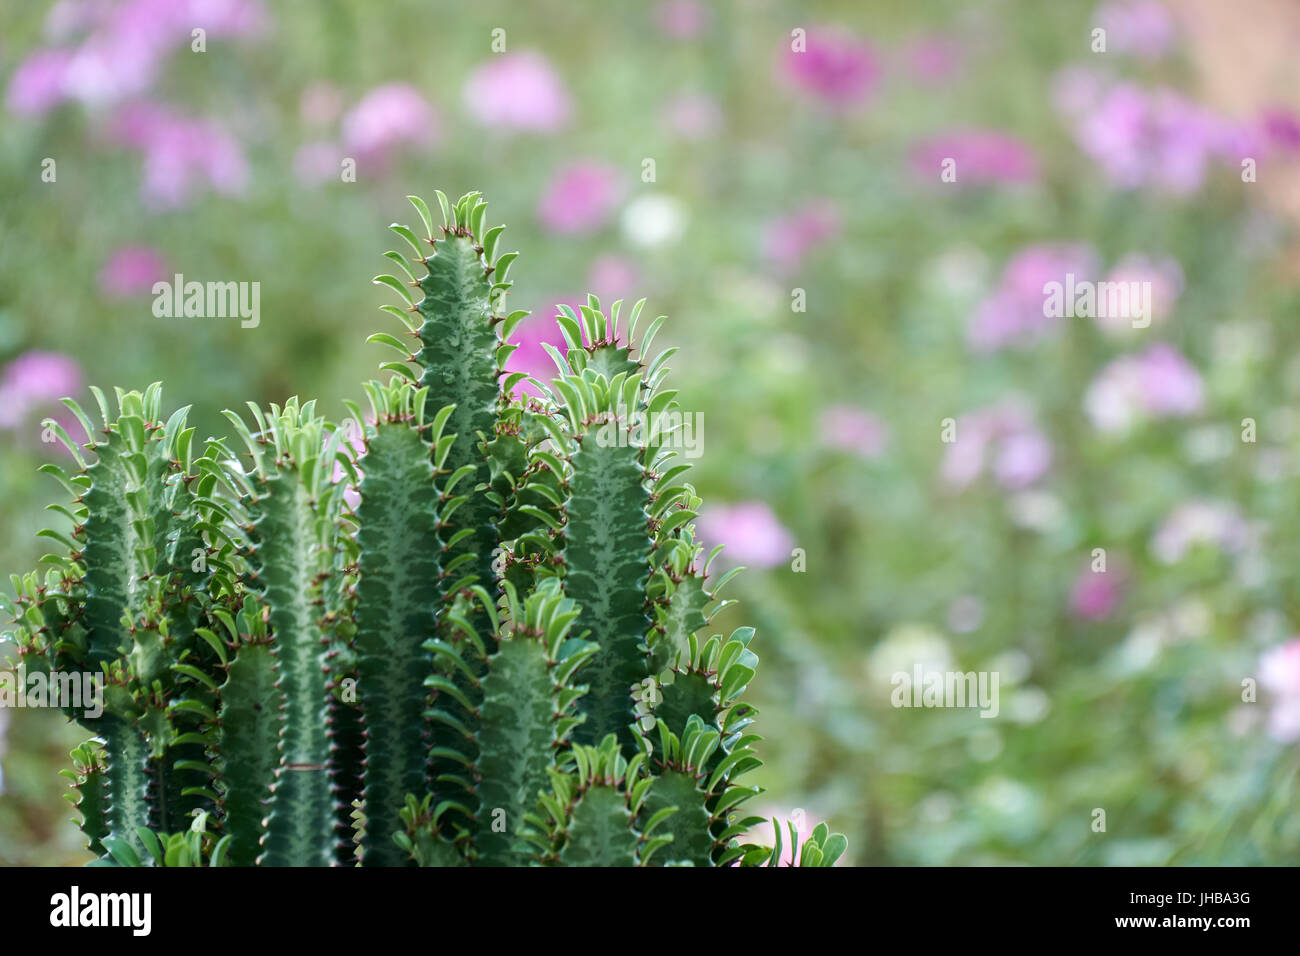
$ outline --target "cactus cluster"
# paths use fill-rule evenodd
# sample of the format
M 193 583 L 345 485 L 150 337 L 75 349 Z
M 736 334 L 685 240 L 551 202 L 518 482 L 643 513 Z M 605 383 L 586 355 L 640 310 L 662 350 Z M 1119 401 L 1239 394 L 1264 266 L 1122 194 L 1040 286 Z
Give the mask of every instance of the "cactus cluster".
M 13 636 L 26 669 L 103 674 L 103 715 L 65 707 L 94 737 L 73 753 L 73 794 L 90 849 L 105 865 L 831 865 L 844 852 L 845 839 L 822 826 L 801 844 L 762 846 L 742 842 L 758 819 L 741 808 L 759 789 L 741 781 L 756 766 L 753 707 L 740 700 L 757 667 L 750 628 L 709 635 L 720 588 L 691 524 L 699 505 L 669 428 L 643 428 L 676 409 L 675 391 L 662 387 L 672 349 L 648 358 L 662 316 L 641 328 L 642 305 L 561 307 L 558 322 L 567 350 L 550 349 L 558 374 L 546 383 L 505 371 L 512 332 L 527 313 L 503 309 L 515 253 L 496 253 L 503 226 L 485 228 L 486 203 L 474 192 L 452 204 L 439 192 L 440 227 L 424 202 L 412 196 L 425 234 L 394 224 L 414 255 L 386 254 L 402 271 L 375 279 L 401 295 L 403 305 L 384 305 L 406 333 L 370 336 L 399 353 L 341 424 L 326 420 L 310 400 L 226 413 L 234 436 L 197 443 L 185 407 L 163 420 L 161 387 L 96 397 L 98 421 L 66 399 L 92 441 L 80 445 L 58 430 L 78 466 L 71 474 L 47 464 L 72 500 L 52 507 L 72 523 L 71 533 L 44 532 L 61 546 L 40 572 L 13 579 Z

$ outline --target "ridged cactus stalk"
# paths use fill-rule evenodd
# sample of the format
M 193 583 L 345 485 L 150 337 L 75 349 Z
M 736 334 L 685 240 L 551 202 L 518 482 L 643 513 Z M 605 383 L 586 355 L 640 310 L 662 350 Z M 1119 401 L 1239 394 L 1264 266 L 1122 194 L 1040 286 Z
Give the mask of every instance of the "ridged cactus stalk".
M 97 420 L 66 399 L 91 440 L 79 444 L 60 431 L 76 470 L 46 466 L 71 499 L 55 506 L 72 530 L 43 532 L 60 545 L 41 572 L 13 578 L 13 635 L 26 669 L 102 676 L 103 707 L 64 707 L 93 737 L 73 753 L 73 794 L 88 847 L 102 865 L 453 866 L 832 865 L 846 849 L 823 825 L 801 843 L 792 825 L 769 847 L 744 842 L 759 820 L 742 808 L 759 790 L 743 781 L 757 766 L 754 709 L 741 699 L 757 668 L 752 628 L 712 634 L 710 620 L 725 603 L 692 527 L 699 506 L 672 426 L 682 420 L 674 391 L 663 386 L 671 350 L 649 357 L 662 317 L 643 324 L 642 304 L 560 308 L 556 375 L 545 383 L 505 370 L 514 330 L 527 313 L 503 309 L 515 252 L 497 253 L 503 227 L 485 227 L 486 203 L 474 192 L 452 204 L 439 192 L 440 226 L 426 204 L 412 196 L 422 230 L 392 225 L 412 254 L 386 253 L 401 274 L 378 276 L 403 302 L 382 307 L 403 325 L 369 338 L 397 351 L 343 422 L 329 421 L 310 400 L 226 413 L 233 436 L 197 444 L 184 407 L 164 420 L 161 387 L 96 397 Z

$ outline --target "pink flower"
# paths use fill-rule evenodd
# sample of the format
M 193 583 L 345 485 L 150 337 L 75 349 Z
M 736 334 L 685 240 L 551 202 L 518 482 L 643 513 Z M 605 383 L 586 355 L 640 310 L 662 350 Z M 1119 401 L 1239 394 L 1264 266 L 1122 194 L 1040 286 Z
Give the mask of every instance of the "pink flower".
M 993 183 L 1022 183 L 1035 181 L 1038 176 L 1038 165 L 1032 150 L 1020 140 L 996 130 L 972 129 L 951 132 L 923 141 L 913 148 L 911 156 L 914 173 L 923 180 L 938 182 L 946 160 L 953 160 L 956 185 L 977 185 Z
M 1162 321 L 1170 314 L 1184 287 L 1184 274 L 1177 260 L 1170 258 L 1156 258 L 1140 254 L 1130 254 L 1114 265 L 1105 278 L 1106 283 L 1126 285 L 1129 290 L 1138 290 L 1140 299 L 1135 304 L 1129 292 L 1130 307 L 1127 314 L 1109 314 L 1115 310 L 1098 308 L 1095 320 L 1100 328 L 1111 334 L 1126 334 L 1134 328 L 1133 323 L 1149 289 L 1151 314 L 1147 317 L 1153 324 Z M 1108 312 L 1104 317 L 1102 311 Z
M 1051 444 L 1043 433 L 1035 428 L 1025 428 L 1003 435 L 993 463 L 993 474 L 996 481 L 1006 489 L 1017 490 L 1030 486 L 1046 473 L 1051 464 L 1053 456 Z
M 52 42 L 66 42 L 77 36 L 85 34 L 103 22 L 109 10 L 110 0 L 56 0 L 47 13 L 43 25 L 43 29 L 46 39 Z
M 1019 399 L 1009 399 L 960 417 L 956 423 L 955 440 L 949 443 L 941 467 L 941 474 L 945 482 L 957 489 L 968 487 L 987 470 L 1001 487 L 1015 491 L 1029 487 L 1043 477 L 1050 468 L 1053 458 L 1050 442 L 1036 425 L 1028 408 Z
M 1243 551 L 1252 543 L 1255 535 L 1236 505 L 1230 502 L 1204 499 L 1195 499 L 1177 506 L 1168 516 L 1152 538 L 1151 549 L 1157 560 L 1165 564 L 1177 564 L 1195 545 L 1207 545 L 1222 552 L 1233 554 Z
M 0 388 L 6 389 L 9 395 L 24 401 L 56 400 L 78 390 L 82 383 L 82 373 L 77 361 L 58 352 L 30 351 L 9 362 L 0 376 Z
M 575 162 L 566 166 L 554 177 L 541 198 L 537 208 L 538 219 L 545 230 L 556 235 L 576 235 L 594 232 L 604 225 L 612 215 L 622 195 L 622 175 L 618 169 L 607 164 L 592 162 Z
M 633 296 L 640 281 L 639 273 L 634 263 L 627 259 L 613 254 L 599 256 L 593 263 L 588 274 L 588 288 L 605 303 L 620 299 L 629 299 Z
M 832 107 L 843 108 L 859 103 L 870 94 L 878 81 L 880 70 L 873 52 L 868 46 L 849 34 L 824 30 L 809 30 L 804 40 L 803 50 L 795 49 L 798 38 L 788 40 L 782 55 L 783 73 L 794 87 L 817 98 Z
M 1121 602 L 1125 591 L 1125 576 L 1117 570 L 1095 571 L 1089 565 L 1079 573 L 1074 582 L 1070 598 L 1070 612 L 1077 618 L 1088 621 L 1100 621 L 1109 619 Z
M 343 143 L 349 154 L 358 160 L 382 166 L 390 160 L 392 151 L 403 145 L 427 147 L 438 141 L 439 119 L 433 108 L 413 86 L 403 83 L 391 83 L 377 87 L 366 94 L 356 106 L 344 116 L 342 123 Z
M 995 290 L 978 306 L 968 329 L 968 342 L 975 352 L 988 352 L 1011 346 L 1027 347 L 1039 341 L 1055 328 L 1060 319 L 1048 314 L 1044 286 L 1050 282 L 1065 283 L 1067 275 L 1073 274 L 1076 281 L 1090 278 L 1097 269 L 1096 252 L 1086 243 L 1033 245 L 1022 249 L 1009 261 Z
M 1269 691 L 1271 704 L 1268 721 L 1268 731 L 1273 738 L 1285 743 L 1300 740 L 1300 638 L 1293 638 L 1287 642 L 1269 651 L 1262 656 L 1259 663 L 1259 681 L 1262 687 Z
M 806 255 L 815 248 L 838 235 L 840 231 L 840 219 L 835 207 L 830 201 L 814 201 L 806 204 L 786 216 L 768 223 L 764 228 L 761 254 L 769 263 L 785 270 L 797 269 Z
M 1113 0 L 1098 7 L 1094 18 L 1097 25 L 1106 30 L 1107 51 L 1132 54 L 1146 60 L 1158 59 L 1172 47 L 1176 38 L 1175 24 L 1165 4 L 1156 0 Z
M 166 279 L 170 271 L 166 262 L 158 252 L 151 248 L 142 246 L 123 246 L 113 252 L 99 274 L 99 283 L 101 291 L 110 298 L 126 298 L 152 291 L 153 283 Z
M 338 448 L 352 461 L 357 473 L 358 484 L 349 483 L 344 490 L 344 502 L 349 509 L 355 511 L 361 500 L 360 481 L 365 477 L 360 465 L 367 451 L 367 442 L 365 436 L 355 424 L 355 419 L 348 420 L 353 423 L 344 435 Z M 348 477 L 348 471 L 336 458 L 333 464 L 331 483 L 336 485 Z
M 668 101 L 663 110 L 663 122 L 670 132 L 682 140 L 696 141 L 715 135 L 722 129 L 724 121 L 723 113 L 715 100 L 704 94 L 685 94 Z
M 660 0 L 654 10 L 654 19 L 661 32 L 667 36 L 681 40 L 692 39 L 702 34 L 708 26 L 711 18 L 709 9 L 696 0 Z
M 31 411 L 57 402 L 62 397 L 71 396 L 81 388 L 83 380 L 80 367 L 74 359 L 59 353 L 39 351 L 28 351 L 10 362 L 0 373 L 0 428 L 14 428 L 21 424 Z
M 770 847 L 775 847 L 772 819 L 781 827 L 781 858 L 778 865 L 787 866 L 792 864 L 790 824 L 793 824 L 798 843 L 793 852 L 801 855 L 803 846 L 812 836 L 818 825 L 822 822 L 799 807 L 789 811 L 770 805 L 755 809 L 754 815 L 763 817 L 764 821 L 745 833 L 741 838 L 741 842 Z M 843 860 L 842 856 L 834 865 L 839 866 Z
M 508 374 L 523 372 L 548 385 L 558 373 L 555 363 L 545 349 L 543 344 L 550 344 L 563 355 L 566 351 L 565 342 L 557 324 L 534 315 L 523 320 L 510 336 L 509 343 L 520 346 L 507 358 L 505 370 Z M 541 393 L 537 388 L 525 381 L 516 387 L 516 394 L 540 397 Z
M 1055 109 L 1066 118 L 1075 118 L 1099 106 L 1109 82 L 1106 75 L 1099 70 L 1089 66 L 1071 65 L 1061 69 L 1052 78 L 1050 96 Z
M 247 183 L 248 169 L 239 143 L 217 123 L 181 116 L 164 107 L 141 103 L 121 109 L 112 120 L 110 134 L 117 142 L 142 151 L 145 161 L 145 178 L 142 191 L 146 203 L 155 207 L 172 208 L 187 204 L 199 182 L 203 182 L 219 193 L 230 195 L 240 193 Z
M 1095 427 L 1104 432 L 1124 432 L 1143 420 L 1193 416 L 1204 406 L 1204 387 L 1197 369 L 1172 346 L 1166 343 L 1158 343 L 1142 353 L 1120 357 L 1106 366 L 1088 388 L 1084 398 L 1085 411 Z
M 1131 83 L 1121 83 L 1103 92 L 1094 89 L 1091 103 L 1082 88 L 1059 100 L 1068 108 L 1076 142 L 1118 188 L 1127 189 L 1152 186 L 1173 195 L 1186 196 L 1198 190 L 1205 180 L 1210 164 L 1217 160 L 1239 161 L 1243 130 L 1169 89 L 1145 90 Z
M 905 52 L 905 57 L 912 75 L 923 83 L 934 84 L 953 79 L 962 68 L 962 48 L 954 39 L 938 34 L 921 37 L 909 46 Z
M 1300 152 L 1300 116 L 1288 109 L 1277 108 L 1266 111 L 1263 115 L 1260 123 L 1264 137 L 1269 144 L 1285 152 Z
M 876 416 L 851 405 L 833 405 L 824 409 L 820 418 L 820 434 L 823 445 L 856 454 L 865 459 L 878 458 L 884 451 L 889 439 L 889 430 L 883 421 Z
M 767 568 L 779 565 L 790 559 L 793 545 L 793 538 L 769 507 L 761 501 L 751 500 L 732 505 L 706 507 L 697 518 L 696 525 L 701 541 L 710 549 L 718 544 L 727 545 L 723 556 L 735 563 Z
M 463 96 L 467 110 L 479 124 L 508 132 L 554 133 L 569 122 L 572 110 L 570 99 L 564 84 L 545 57 L 533 50 L 495 55 L 473 71 L 464 85 Z
M 315 186 L 339 176 L 342 171 L 343 150 L 338 144 L 327 141 L 315 141 L 303 145 L 294 153 L 293 166 L 296 177 L 305 184 Z
M 267 26 L 263 6 L 253 0 L 128 0 L 105 10 L 86 39 L 74 51 L 64 78 L 64 95 L 89 104 L 112 103 L 144 92 L 155 80 L 163 62 L 172 51 L 191 43 L 193 29 L 204 28 L 208 40 L 229 36 L 244 36 L 259 33 Z
M 34 53 L 19 65 L 12 76 L 6 91 L 6 106 L 12 112 L 22 115 L 38 116 L 57 105 L 64 97 L 64 89 L 68 66 L 71 60 L 71 52 L 64 50 L 42 50 Z

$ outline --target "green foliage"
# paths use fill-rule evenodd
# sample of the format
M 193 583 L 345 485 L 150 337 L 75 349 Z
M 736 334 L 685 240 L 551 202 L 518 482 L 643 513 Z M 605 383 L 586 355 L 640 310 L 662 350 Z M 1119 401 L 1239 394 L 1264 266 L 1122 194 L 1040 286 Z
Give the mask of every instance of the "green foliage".
M 208 815 L 204 812 L 199 812 L 188 830 L 169 834 L 156 832 L 142 826 L 137 832 L 138 843 L 144 852 L 138 852 L 133 843 L 113 838 L 107 839 L 108 855 L 90 865 L 134 867 L 146 866 L 169 867 L 229 866 L 228 852 L 231 842 L 231 836 L 217 837 L 207 831 Z
M 307 401 L 225 413 L 244 454 L 215 438 L 196 460 L 184 409 L 161 421 L 161 388 L 118 394 L 115 419 L 98 391 L 104 438 L 81 448 L 64 439 L 82 470 L 56 476 L 72 494 L 73 535 L 47 534 L 64 546 L 45 574 L 15 578 L 11 601 L 20 655 L 35 668 L 91 670 L 104 678 L 104 713 L 68 708 L 99 740 L 73 752 L 74 799 L 89 846 L 104 865 L 546 865 L 589 866 L 775 864 L 782 851 L 739 842 L 758 817 L 741 817 L 739 806 L 760 791 L 737 782 L 756 767 L 753 709 L 739 699 L 755 673 L 751 628 L 704 637 L 722 602 L 693 534 L 699 501 L 676 460 L 672 431 L 644 426 L 675 407 L 675 392 L 661 389 L 669 352 L 644 360 L 662 316 L 635 340 L 642 302 L 631 309 L 626 342 L 618 334 L 621 302 L 605 314 L 597 300 L 559 315 L 567 353 L 553 352 L 558 374 L 536 400 L 512 395 L 521 375 L 499 378 L 520 313 L 497 314 L 513 254 L 495 255 L 502 227 L 484 229 L 485 203 L 473 192 L 453 205 L 438 194 L 443 221 L 437 236 L 428 206 L 414 198 L 429 249 L 407 227 L 395 226 L 429 274 L 417 282 L 401 256 L 390 253 L 422 291 L 418 324 L 390 306 L 421 344 L 415 352 L 383 332 L 371 339 L 402 350 L 407 362 L 385 364 L 392 378 L 365 384 L 369 415 L 350 402 L 351 423 L 330 423 Z M 828 865 L 844 847 L 822 829 L 790 858 L 801 865 Z M 387 275 L 376 280 L 412 300 L 405 283 Z
M 428 696 L 425 681 L 432 669 L 432 658 L 422 645 L 436 634 L 437 610 L 442 601 L 439 548 L 430 546 L 438 537 L 439 504 L 431 449 L 438 444 L 442 415 L 430 440 L 424 434 L 425 389 L 416 392 L 397 381 L 386 388 L 374 382 L 368 387 L 375 424 L 366 439 L 356 537 L 359 560 L 354 639 L 361 716 L 365 734 L 367 768 L 361 808 L 369 824 L 362 845 L 368 863 L 396 865 L 407 859 L 389 836 L 400 828 L 405 795 L 424 789 L 430 735 L 425 714 Z
M 260 851 L 262 826 L 279 762 L 279 705 L 282 695 L 276 684 L 275 659 L 268 630 L 268 617 L 262 614 L 256 600 L 250 597 L 229 629 L 229 644 L 235 647 L 226 669 L 226 679 L 219 689 L 221 701 L 220 719 L 214 749 L 221 795 L 220 804 L 225 833 L 232 839 L 228 858 L 233 866 L 253 865 Z M 233 620 L 223 615 L 223 625 Z
M 101 749 L 89 742 L 71 750 L 72 768 L 60 772 L 72 782 L 72 794 L 65 795 L 81 814 L 80 826 L 88 841 L 88 848 L 94 853 L 101 856 L 106 852 L 102 841 L 109 835 L 108 812 L 108 785 L 106 768 L 103 763 Z
M 328 717 L 331 664 L 331 633 L 320 607 L 330 577 L 340 524 L 341 489 L 329 480 L 340 435 L 314 414 L 314 403 L 290 400 L 283 409 L 273 404 L 268 417 L 251 405 L 259 429 L 257 439 L 237 416 L 230 416 L 252 459 L 252 469 L 243 476 L 247 492 L 230 506 L 241 511 L 248 544 L 244 552 L 249 590 L 267 605 L 282 716 L 279 740 L 280 759 L 271 793 L 262 861 L 267 865 L 328 865 L 337 857 L 336 805 L 330 771 L 332 728 Z M 270 459 L 262 449 L 268 445 L 275 455 Z M 238 467 L 237 458 L 226 463 Z
M 599 650 L 593 643 L 567 640 L 580 611 L 572 598 L 565 596 L 554 577 L 543 582 L 521 603 L 512 585 L 506 582 L 507 616 L 499 634 L 496 651 L 487 662 L 477 729 L 478 757 L 472 769 L 481 813 L 474 839 L 478 862 L 488 866 L 522 863 L 530 854 L 517 843 L 524 818 L 536 805 L 537 795 L 548 784 L 548 771 L 579 721 L 574 706 L 586 688 L 574 686 L 574 677 Z

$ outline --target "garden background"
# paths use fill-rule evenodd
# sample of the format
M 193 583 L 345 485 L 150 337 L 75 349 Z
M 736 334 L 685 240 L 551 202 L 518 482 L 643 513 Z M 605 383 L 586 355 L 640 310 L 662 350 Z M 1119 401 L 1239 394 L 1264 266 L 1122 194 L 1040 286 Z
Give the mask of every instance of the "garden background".
M 58 396 L 163 380 L 167 410 L 189 403 L 201 434 L 225 434 L 222 408 L 316 396 L 334 418 L 387 356 L 363 339 L 394 324 L 380 311 L 388 222 L 414 219 L 404 195 L 482 190 L 516 250 L 511 307 L 531 309 L 512 366 L 544 374 L 556 303 L 646 297 L 650 313 L 670 316 L 657 344 L 678 347 L 669 383 L 703 423 L 700 533 L 745 567 L 716 630 L 756 625 L 764 808 L 847 833 L 857 864 L 1281 864 L 1300 860 L 1300 516 L 1298 512 L 1300 195 L 1300 7 L 1285 0 L 1154 2 L 661 0 L 639 4 L 306 0 L 61 0 L 5 4 L 0 32 L 0 573 L 32 568 L 61 489 L 37 467 L 67 454 L 41 438 Z M 82 732 L 52 711 L 0 709 L 0 865 L 85 862 L 59 770 Z M 260 282 L 260 324 L 154 315 L 152 285 L 180 273 L 189 281 Z M 1150 282 L 1151 323 L 1045 315 L 1043 285 L 1066 278 Z M 923 670 L 997 672 L 1000 712 L 892 707 L 893 674 Z

